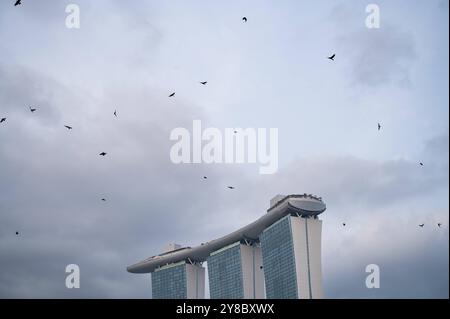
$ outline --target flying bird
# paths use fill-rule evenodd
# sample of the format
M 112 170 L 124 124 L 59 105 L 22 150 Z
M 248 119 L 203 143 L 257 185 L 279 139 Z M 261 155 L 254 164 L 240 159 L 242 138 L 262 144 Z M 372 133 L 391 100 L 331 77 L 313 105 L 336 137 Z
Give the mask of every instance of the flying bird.
M 227 186 L 227 188 L 231 189 L 235 189 L 235 187 L 231 186 Z
M 30 106 L 30 110 L 32 113 L 36 111 L 36 108 L 31 108 Z
M 175 94 L 175 92 L 173 92 L 173 93 L 169 95 L 169 97 L 173 97 Z
M 420 166 L 424 166 L 424 165 L 421 161 L 419 164 Z
M 2 123 L 6 121 L 6 118 L 1 118 L 0 121 L 0 123 Z
M 346 224 L 346 223 L 342 223 L 342 224 L 345 228 Z
M 242 20 L 243 22 L 247 22 L 247 18 L 245 17 L 243 17 Z
M 334 61 L 335 55 L 336 54 L 334 54 L 330 56 L 327 58 Z
M 206 81 L 203 81 L 199 82 L 200 84 L 205 85 L 209 82 Z
M 437 224 L 439 228 L 440 227 L 443 225 L 440 223 Z
M 381 128 L 381 124 L 379 123 L 378 123 L 378 130 L 379 132 Z
M 18 235 L 19 235 L 19 232 L 17 230 L 15 234 Z
M 116 109 L 113 114 L 115 114 L 113 115 L 117 117 L 117 114 Z
M 104 198 L 100 199 L 103 201 L 106 201 L 106 199 Z
M 15 6 L 21 5 L 21 0 L 17 0 L 14 5 Z
M 107 153 L 105 152 L 103 152 L 98 155 L 103 156 L 107 155 Z
M 71 126 L 65 125 L 63 126 L 65 127 L 69 130 L 73 129 L 72 128 Z
M 424 224 L 423 223 L 421 224 L 417 225 L 420 227 L 424 227 Z
M 203 179 L 207 179 L 207 176 L 203 176 Z

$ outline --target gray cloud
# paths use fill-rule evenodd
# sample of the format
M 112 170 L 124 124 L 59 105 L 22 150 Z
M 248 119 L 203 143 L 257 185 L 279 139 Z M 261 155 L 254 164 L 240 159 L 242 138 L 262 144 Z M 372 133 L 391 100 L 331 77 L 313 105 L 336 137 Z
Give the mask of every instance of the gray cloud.
M 293 193 L 304 190 L 324 196 L 328 209 L 322 216 L 324 221 L 323 238 L 323 261 L 325 290 L 328 298 L 448 298 L 448 197 L 448 156 L 438 156 L 448 153 L 448 136 L 444 135 L 431 140 L 425 144 L 423 153 L 429 160 L 424 167 L 420 167 L 417 162 L 390 160 L 378 162 L 354 158 L 323 158 L 298 160 L 282 170 L 278 176 L 269 179 L 261 186 L 261 180 L 246 187 L 256 191 L 248 204 L 255 203 L 276 193 Z M 381 270 L 381 289 L 366 289 L 365 284 L 365 266 L 373 263 L 379 265 Z M 444 223 L 444 228 L 437 228 L 437 222 Z M 418 228 L 418 223 L 425 223 L 425 229 Z M 342 221 L 348 224 L 344 229 L 341 225 Z
M 179 15 L 169 16 L 170 23 L 158 23 L 161 8 L 153 2 L 142 2 L 142 7 L 126 6 L 121 2 L 82 2 L 82 30 L 70 34 L 59 28 L 63 22 L 63 5 L 44 1 L 37 5 L 32 1 L 22 8 L 23 17 L 4 3 L 0 4 L 1 21 L 7 25 L 24 24 L 15 34 L 40 45 L 10 44 L 0 61 L 0 115 L 9 118 L 0 129 L 0 298 L 79 298 L 146 298 L 150 296 L 150 276 L 126 273 L 125 266 L 159 252 L 167 242 L 193 245 L 223 235 L 254 220 L 264 213 L 272 196 L 278 193 L 315 193 L 323 197 L 329 208 L 323 215 L 323 260 L 326 296 L 330 298 L 448 297 L 448 131 L 424 143 L 415 157 L 375 159 L 352 155 L 307 155 L 282 166 L 275 176 L 257 176 L 253 167 L 227 165 L 173 165 L 169 159 L 169 131 L 178 126 L 191 128 L 193 118 L 212 123 L 212 112 L 192 97 L 197 94 L 208 100 L 208 94 L 198 88 L 196 69 L 211 82 L 209 87 L 222 99 L 243 88 L 231 85 L 236 79 L 226 72 L 246 62 L 235 46 L 206 31 L 197 43 L 192 35 L 187 39 L 175 36 L 177 28 L 206 29 L 204 25 L 174 25 L 173 38 L 167 40 L 167 24 L 175 23 Z M 344 9 L 340 21 L 346 22 L 333 37 L 341 43 L 338 55 L 352 79 L 365 87 L 409 81 L 409 67 L 416 57 L 415 38 L 396 27 L 384 27 L 374 33 L 351 27 L 354 20 L 363 29 L 363 17 L 353 20 Z M 219 8 L 212 11 L 232 27 L 220 29 L 231 40 L 241 28 L 240 8 L 236 3 L 224 19 Z M 382 268 L 381 290 L 369 290 L 364 287 L 364 267 L 375 262 Z M 72 263 L 81 266 L 81 289 L 65 289 L 65 266 Z M 31 55 L 16 59 L 14 54 L 25 48 L 33 48 Z M 182 45 L 187 47 L 165 59 L 165 54 Z M 177 87 L 176 100 L 166 98 L 172 87 Z M 236 102 L 235 112 L 244 110 L 254 117 L 253 109 L 247 110 Z M 179 84 L 187 79 L 183 69 L 188 70 L 192 86 Z M 264 81 L 246 74 L 249 90 L 254 81 Z M 201 53 L 204 38 L 214 44 Z M 261 99 L 253 92 L 247 94 L 256 105 Z M 251 42 L 249 48 L 253 53 L 262 48 Z M 248 32 L 256 32 L 259 28 L 248 23 Z M 27 106 L 36 106 L 39 110 L 32 115 Z M 63 56 L 68 63 L 51 62 Z M 109 152 L 105 159 L 97 155 L 101 151 Z M 217 74 L 213 72 L 218 60 L 221 65 Z M 73 132 L 63 128 L 65 124 L 73 125 Z M 237 187 L 233 192 L 225 188 L 231 184 Z M 423 230 L 416 226 L 421 222 L 427 223 Z M 441 230 L 436 227 L 437 222 L 445 223 Z M 274 81 L 268 76 L 267 88 Z M 343 219 L 349 227 L 341 229 Z M 236 18 L 237 26 L 227 20 Z M 116 108 L 120 117 L 111 115 Z M 0 25 L 0 36 L 6 32 Z M 192 15 L 198 8 L 189 8 Z M 182 6 L 175 8 L 185 14 Z
M 15 118 L 19 118 L 22 120 L 30 120 L 30 117 L 24 117 L 30 113 L 29 107 L 39 107 L 39 112 L 44 116 L 38 117 L 42 124 L 49 125 L 55 123 L 61 119 L 60 107 L 56 106 L 64 101 L 60 98 L 67 93 L 65 88 L 55 81 L 44 76 L 40 76 L 39 82 L 35 80 L 37 75 L 36 72 L 19 66 L 6 66 L 0 64 L 0 92 L 1 90 L 0 100 L 2 116 L 10 119 Z M 64 102 L 68 106 L 74 106 L 69 104 L 72 99 L 65 99 Z M 24 95 L 24 89 L 28 91 Z
M 171 241 L 192 245 L 223 235 L 255 219 L 265 211 L 269 200 L 275 193 L 300 193 L 305 191 L 320 194 L 327 201 L 328 209 L 324 216 L 324 267 L 326 292 L 329 298 L 354 297 L 444 297 L 448 281 L 448 209 L 445 199 L 437 202 L 443 204 L 428 208 L 426 203 L 435 193 L 448 190 L 448 135 L 439 136 L 425 144 L 423 153 L 428 157 L 425 167 L 407 159 L 378 162 L 351 157 L 325 157 L 297 160 L 273 176 L 239 175 L 240 168 L 200 165 L 175 165 L 170 162 L 168 137 L 171 128 L 179 126 L 190 127 L 192 118 L 201 118 L 200 112 L 185 103 L 182 116 L 177 110 L 181 106 L 143 88 L 123 88 L 120 92 L 113 89 L 101 107 L 104 114 L 97 113 L 86 116 L 66 107 L 70 101 L 94 102 L 90 96 L 82 96 L 34 72 L 13 69 L 8 78 L 8 93 L 0 95 L 5 102 L 10 94 L 23 88 L 23 82 L 14 80 L 14 75 L 28 78 L 27 86 L 39 83 L 58 91 L 59 98 L 48 104 L 48 114 L 61 114 L 50 121 L 41 121 L 40 110 L 32 115 L 20 101 L 9 100 L 10 105 L 5 111 L 15 115 L 0 130 L 0 157 L 2 164 L 0 180 L 0 209 L 2 213 L 0 228 L 0 297 L 87 297 L 149 297 L 149 277 L 129 274 L 124 270 L 126 266 L 161 250 L 163 245 Z M 364 289 L 365 267 L 369 263 L 378 263 L 382 270 L 382 289 L 375 291 Z M 65 265 L 76 262 L 81 268 L 83 289 L 69 290 L 64 287 Z M 74 130 L 68 133 L 64 128 L 63 109 L 70 113 Z M 430 225 L 422 239 L 418 238 L 417 224 L 424 221 Z M 111 101 L 118 105 L 129 105 L 120 111 L 117 119 L 112 116 Z M 150 116 L 145 116 L 149 102 L 165 106 L 152 111 Z M 340 226 L 343 219 L 349 224 L 348 233 L 343 233 Z M 224 187 L 231 183 L 237 186 L 236 192 L 228 192 Z M 432 228 L 438 220 L 447 225 L 441 230 Z M 34 91 L 30 89 L 27 100 L 37 100 Z M 109 153 L 106 158 L 99 158 L 98 153 L 103 150 Z M 210 176 L 206 183 L 202 178 L 204 174 Z M 422 210 L 427 210 L 429 216 L 423 217 Z M 107 198 L 106 204 L 99 200 L 103 197 Z M 408 231 L 398 232 L 397 226 Z M 13 233 L 20 230 L 20 237 Z
M 0 156 L 2 164 L 0 190 L 2 220 L 0 224 L 2 248 L 1 268 L 5 274 L 0 295 L 4 297 L 59 296 L 70 296 L 74 293 L 63 288 L 64 268 L 68 263 L 77 263 L 84 271 L 85 288 L 76 296 L 121 296 L 116 290 L 110 291 L 105 287 L 96 288 L 98 282 L 108 281 L 111 286 L 120 277 L 119 285 L 135 280 L 125 270 L 126 265 L 160 249 L 163 243 L 149 239 L 165 237 L 182 240 L 189 228 L 184 228 L 194 216 L 198 219 L 209 211 L 198 188 L 204 187 L 200 174 L 208 174 L 209 168 L 185 170 L 172 164 L 169 159 L 169 129 L 180 125 L 188 126 L 189 106 L 184 106 L 184 115 L 178 115 L 173 103 L 158 101 L 166 106 L 160 112 L 152 111 L 149 117 L 133 117 L 133 114 L 144 114 L 149 101 L 157 102 L 157 98 L 142 90 L 121 90 L 121 96 L 112 94 L 115 103 L 131 105 L 126 109 L 120 109 L 117 120 L 112 114 L 112 109 L 105 107 L 105 114 L 83 117 L 83 112 L 71 110 L 68 106 L 73 99 L 72 91 L 56 84 L 52 89 L 57 90 L 62 99 L 47 105 L 50 114 L 60 114 L 63 107 L 72 115 L 70 123 L 75 129 L 67 131 L 63 126 L 62 116 L 45 125 L 40 120 L 47 115 L 40 106 L 35 114 L 31 114 L 20 98 L 3 111 L 11 115 L 1 131 Z M 14 80 L 14 73 L 9 73 L 8 95 L 38 83 L 48 83 L 41 75 L 28 72 L 29 84 Z M 33 90 L 27 90 L 29 100 L 37 100 Z M 183 198 L 197 203 L 188 207 L 182 204 Z M 92 104 L 88 95 L 76 98 Z M 109 153 L 105 159 L 97 155 L 101 150 Z M 105 204 L 99 200 L 103 197 L 108 198 Z M 22 234 L 18 237 L 14 235 L 16 229 Z M 15 282 L 18 287 L 10 287 L 11 281 Z M 26 70 L 16 74 L 21 78 Z M 23 287 L 28 284 L 29 290 L 25 292 Z M 170 115 L 171 121 L 162 121 Z M 133 253 L 129 247 L 136 247 Z M 211 195 L 216 191 L 211 187 Z
M 339 59 L 343 60 L 346 65 L 347 71 L 353 85 L 359 85 L 372 87 L 376 87 L 393 84 L 403 86 L 409 86 L 411 83 L 410 74 L 413 64 L 417 58 L 416 46 L 413 35 L 388 21 L 387 16 L 383 10 L 387 10 L 384 6 L 380 7 L 381 24 L 379 29 L 368 29 L 365 25 L 365 20 L 366 16 L 362 6 L 358 11 L 352 6 L 338 5 L 332 11 L 331 17 L 335 22 L 337 31 L 335 39 L 337 46 Z

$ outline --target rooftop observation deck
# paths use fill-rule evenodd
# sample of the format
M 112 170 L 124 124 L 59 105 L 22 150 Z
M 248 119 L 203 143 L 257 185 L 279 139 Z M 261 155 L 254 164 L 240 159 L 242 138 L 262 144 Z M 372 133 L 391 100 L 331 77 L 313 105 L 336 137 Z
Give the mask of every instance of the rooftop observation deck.
M 150 273 L 161 266 L 186 260 L 197 262 L 201 262 L 206 261 L 207 257 L 213 252 L 233 243 L 244 240 L 249 240 L 253 241 L 258 239 L 262 231 L 286 215 L 292 215 L 315 218 L 320 214 L 326 210 L 326 206 L 320 197 L 309 194 L 300 195 L 276 196 L 271 202 L 271 206 L 264 215 L 255 221 L 229 234 L 194 247 L 184 247 L 153 256 L 127 267 L 127 271 L 133 273 Z

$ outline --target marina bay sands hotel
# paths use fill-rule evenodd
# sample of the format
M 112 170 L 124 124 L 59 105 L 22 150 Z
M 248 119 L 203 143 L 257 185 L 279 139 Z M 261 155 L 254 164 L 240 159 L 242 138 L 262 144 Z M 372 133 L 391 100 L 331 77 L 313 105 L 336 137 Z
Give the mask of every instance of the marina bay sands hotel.
M 252 223 L 225 236 L 194 247 L 183 247 L 173 244 L 168 247 L 165 252 L 149 258 L 128 267 L 127 270 L 132 273 L 151 273 L 152 295 L 154 299 L 194 299 L 205 298 L 205 269 L 202 264 L 206 261 L 209 283 L 210 299 L 300 299 L 323 298 L 321 256 L 321 236 L 322 222 L 318 217 L 327 207 L 320 197 L 307 194 L 302 195 L 278 195 L 270 201 L 270 207 L 265 214 Z

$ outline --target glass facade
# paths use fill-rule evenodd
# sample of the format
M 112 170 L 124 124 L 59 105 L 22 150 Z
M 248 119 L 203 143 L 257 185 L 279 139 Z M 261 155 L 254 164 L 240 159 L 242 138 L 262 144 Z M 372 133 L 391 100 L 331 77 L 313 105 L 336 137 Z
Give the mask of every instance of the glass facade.
M 207 260 L 208 266 L 208 272 L 210 288 L 210 299 L 216 299 L 226 298 L 229 299 L 239 299 L 244 298 L 243 283 L 240 242 L 238 242 L 215 252 L 210 255 Z
M 152 293 L 153 299 L 186 299 L 187 297 L 186 265 L 184 262 L 181 263 L 165 266 L 159 269 L 152 273 L 151 277 L 152 281 Z
M 263 259 L 264 272 L 266 291 L 266 298 L 271 299 L 294 299 L 298 298 L 297 280 L 295 263 L 295 259 L 291 225 L 291 216 L 288 215 L 264 230 L 260 237 Z

